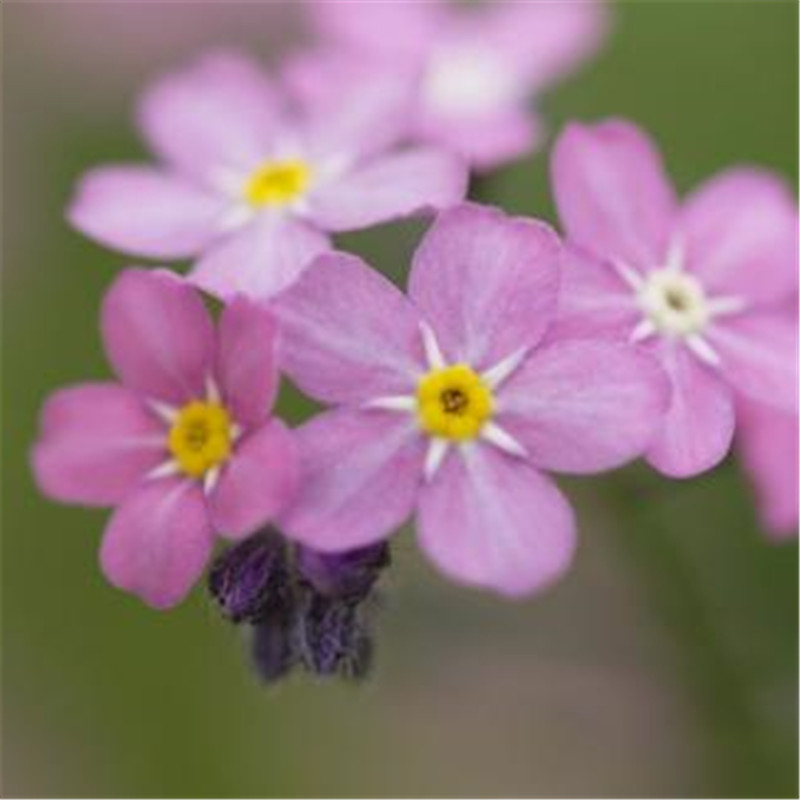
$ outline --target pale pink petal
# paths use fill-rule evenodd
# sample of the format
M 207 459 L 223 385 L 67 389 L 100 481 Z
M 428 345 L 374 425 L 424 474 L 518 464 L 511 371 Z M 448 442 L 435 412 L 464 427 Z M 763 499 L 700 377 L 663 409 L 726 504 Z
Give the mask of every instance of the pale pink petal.
M 779 411 L 765 405 L 741 400 L 737 405 L 737 440 L 739 452 L 745 469 L 755 488 L 760 518 L 770 537 L 778 541 L 798 537 L 798 489 L 800 482 L 798 471 L 798 418 L 796 413 Z
M 160 80 L 143 96 L 139 109 L 139 122 L 148 141 L 157 154 L 186 173 L 213 182 L 218 169 L 251 167 L 267 154 L 281 123 L 281 102 L 269 80 L 256 63 L 244 56 L 220 51 L 206 55 L 187 67 Z
M 479 370 L 490 367 L 519 349 L 533 346 L 541 339 L 555 314 L 559 279 L 561 248 L 557 238 L 550 228 L 537 221 L 510 217 L 493 208 L 465 204 L 440 214 L 416 251 L 409 280 L 409 296 L 434 330 L 440 346 L 450 361 L 465 361 Z
M 220 219 L 225 210 L 224 199 L 168 173 L 151 168 L 135 166 L 118 166 L 91 170 L 80 182 L 68 210 L 68 218 L 71 224 L 83 233 L 103 244 L 132 254 L 154 258 L 182 258 L 192 256 L 209 244 L 218 233 Z
M 676 343 L 665 342 L 659 346 L 662 352 L 662 363 L 671 379 L 672 389 L 672 400 L 661 431 L 655 439 L 646 456 L 650 464 L 666 475 L 677 478 L 691 477 L 717 465 L 729 451 L 734 430 L 735 420 L 732 392 L 727 385 L 685 347 Z
M 296 431 L 301 458 L 300 489 L 295 504 L 281 521 L 281 529 L 290 537 L 320 551 L 334 551 L 352 549 L 386 538 L 408 519 L 413 510 L 422 474 L 425 446 L 412 417 L 389 412 L 340 409 L 318 415 Z
M 772 173 L 752 168 L 738 168 L 725 171 L 703 185 L 689 197 L 680 215 L 680 227 L 689 269 L 695 272 L 712 293 L 740 297 L 749 302 L 764 303 L 780 302 L 796 293 L 798 281 L 798 211 L 796 202 L 786 183 Z
M 523 157 L 539 147 L 543 137 L 543 133 L 539 119 L 528 111 L 515 108 L 508 108 L 487 114 L 450 116 L 437 113 L 433 110 L 422 111 L 418 126 L 419 136 L 424 140 L 449 148 L 470 163 L 472 168 L 483 172 L 493 169 L 507 162 Z
M 419 59 L 429 50 L 442 26 L 450 17 L 449 0 L 426 0 L 422 2 L 409 2 L 405 0 L 322 0 L 312 0 L 307 4 L 319 33 L 332 40 L 368 52 L 379 53 L 393 59 Z
M 420 546 L 442 572 L 459 583 L 490 589 L 511 596 L 522 596 L 549 586 L 563 574 L 571 563 L 576 545 L 575 521 L 569 504 L 552 482 L 523 461 L 511 458 L 489 447 L 480 446 L 463 455 L 455 453 L 448 457 L 433 480 L 421 491 L 417 526 Z
M 62 502 L 107 506 L 117 503 L 149 471 L 165 460 L 166 433 L 163 425 L 144 409 L 140 398 L 120 385 L 108 383 L 94 383 L 67 388 L 57 392 L 49 398 L 42 411 L 40 435 L 32 451 L 32 463 L 38 485 L 45 494 Z
M 707 338 L 720 357 L 720 372 L 735 390 L 755 400 L 788 410 L 796 410 L 798 403 L 798 330 L 796 321 L 783 315 L 764 312 L 732 316 L 713 325 L 709 330 Z
M 593 473 L 617 467 L 641 455 L 662 427 L 670 396 L 669 382 L 656 359 L 627 345 L 595 341 L 558 342 L 535 351 L 501 389 L 498 396 L 498 423 L 525 447 L 532 463 L 544 469 L 575 473 Z
M 229 538 L 239 539 L 250 534 L 288 507 L 294 497 L 298 484 L 298 463 L 297 450 L 292 434 L 280 420 L 274 419 L 261 428 L 246 436 L 238 445 L 230 462 L 223 467 L 219 481 L 209 497 L 209 507 L 213 524 L 219 533 Z
M 310 201 L 310 215 L 321 228 L 335 232 L 358 229 L 423 212 L 447 208 L 463 200 L 467 189 L 468 170 L 465 164 L 459 159 L 442 150 L 434 148 L 418 148 L 377 158 L 320 189 Z
M 235 298 L 223 311 L 220 318 L 217 358 L 218 364 L 216 373 L 219 379 L 225 403 L 239 424 L 249 427 L 264 423 L 269 416 L 279 385 L 276 361 L 276 349 L 277 326 L 275 318 L 267 309 L 244 298 Z
M 211 553 L 213 536 L 202 491 L 198 483 L 176 478 L 167 480 L 152 480 L 141 484 L 117 507 L 106 529 L 101 546 L 100 559 L 103 573 L 114 586 L 138 596 L 151 607 L 167 609 L 181 602 L 201 575 Z
M 484 40 L 491 43 L 508 60 L 513 63 L 515 71 L 523 78 L 531 91 L 537 90 L 561 78 L 596 52 L 606 35 L 608 26 L 608 12 L 604 0 L 549 0 L 545 2 L 520 2 L 516 0 L 496 0 L 485 7 L 485 13 L 475 13 L 475 22 L 483 33 Z
M 565 247 L 557 316 L 555 323 L 547 335 L 548 340 L 555 341 L 566 338 L 598 338 L 627 341 L 641 317 L 634 293 L 608 263 L 590 256 L 574 247 Z
M 569 240 L 601 258 L 620 261 L 632 268 L 646 269 L 662 266 L 667 253 L 675 209 L 675 197 L 657 150 L 649 137 L 631 123 L 621 120 L 609 120 L 593 125 L 570 123 L 556 142 L 552 163 L 552 178 L 559 215 Z
M 424 370 L 422 363 L 422 340 L 418 316 L 403 294 L 384 277 L 356 257 L 342 253 L 331 253 L 319 257 L 297 282 L 275 301 L 273 308 L 281 324 L 281 367 L 302 390 L 316 399 L 332 403 L 357 403 L 384 395 L 414 392 L 417 378 Z
M 290 218 L 265 214 L 218 243 L 202 256 L 187 277 L 193 284 L 227 302 L 239 294 L 256 301 L 269 299 L 291 285 L 316 256 L 330 248 L 329 240 L 325 235 L 305 223 Z
M 204 395 L 207 378 L 213 369 L 215 344 L 213 324 L 199 294 L 188 284 L 173 273 L 163 270 L 126 269 L 114 282 L 103 300 L 101 315 L 101 331 L 107 355 L 115 371 L 126 386 L 148 397 L 176 404 Z

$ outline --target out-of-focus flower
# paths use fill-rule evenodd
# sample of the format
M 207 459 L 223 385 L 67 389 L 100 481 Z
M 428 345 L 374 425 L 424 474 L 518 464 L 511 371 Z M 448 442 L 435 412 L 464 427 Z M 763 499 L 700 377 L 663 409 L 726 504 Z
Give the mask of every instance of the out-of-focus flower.
M 633 341 L 658 357 L 672 380 L 672 402 L 661 432 L 648 453 L 650 463 L 665 474 L 677 477 L 693 475 L 715 466 L 729 450 L 734 429 L 734 392 L 791 411 L 796 408 L 797 327 L 778 308 L 797 292 L 798 208 L 789 190 L 776 176 L 753 168 L 729 169 L 697 189 L 680 208 L 652 141 L 629 121 L 612 120 L 593 125 L 570 124 L 557 142 L 553 159 L 553 181 L 558 210 L 571 246 L 564 274 L 560 334 Z
M 295 447 L 291 432 L 269 413 L 278 385 L 273 353 L 276 326 L 270 313 L 241 298 L 224 309 L 217 331 L 198 293 L 170 272 L 129 269 L 116 280 L 104 299 L 100 323 L 107 355 L 121 383 L 91 383 L 60 390 L 48 400 L 42 414 L 41 435 L 33 450 L 33 465 L 40 488 L 53 499 L 92 506 L 116 506 L 102 541 L 100 561 L 108 581 L 160 609 L 180 603 L 201 573 L 210 554 L 215 530 L 230 539 L 245 536 L 279 512 L 293 496 L 297 477 Z
M 777 541 L 796 538 L 798 534 L 798 491 L 800 480 L 798 469 L 798 439 L 800 432 L 797 413 L 778 410 L 757 402 L 741 400 L 737 403 L 737 442 L 740 459 L 748 476 L 754 485 L 760 518 L 768 534 Z
M 414 3 L 403 0 L 314 0 L 309 3 L 312 22 L 325 44 L 347 48 L 365 75 L 373 68 L 368 58 L 406 72 L 416 82 L 418 101 L 414 122 L 414 134 L 422 140 L 442 144 L 462 154 L 478 169 L 487 170 L 529 152 L 541 137 L 539 120 L 529 109 L 531 98 L 577 67 L 597 50 L 606 33 L 606 8 L 602 0 L 549 0 L 545 2 L 517 2 L 513 0 L 493 0 L 475 8 L 447 0 Z M 323 95 L 330 62 L 340 56 L 327 54 L 323 52 L 296 62 L 303 89 Z
M 411 271 L 408 299 L 387 280 L 353 256 L 333 253 L 322 256 L 274 305 L 285 332 L 283 362 L 288 374 L 310 396 L 341 407 L 322 413 L 299 429 L 302 489 L 281 522 L 286 534 L 323 553 L 356 548 L 384 539 L 417 509 L 420 545 L 439 568 L 455 580 L 520 596 L 554 581 L 570 564 L 575 542 L 572 510 L 553 483 L 539 469 L 587 474 L 609 469 L 637 456 L 649 443 L 667 405 L 667 384 L 654 360 L 627 345 L 589 342 L 540 344 L 556 311 L 561 250 L 557 237 L 544 223 L 507 217 L 497 210 L 467 204 L 441 214 L 418 248 Z
M 314 256 L 330 248 L 328 233 L 358 229 L 422 211 L 448 206 L 464 198 L 468 171 L 458 158 L 433 147 L 398 150 L 395 146 L 405 127 L 407 89 L 401 81 L 380 80 L 363 92 L 337 92 L 339 101 L 300 115 L 288 107 L 280 91 L 252 61 L 229 53 L 214 53 L 176 74 L 168 76 L 143 95 L 138 118 L 145 138 L 163 163 L 157 167 L 128 165 L 95 169 L 82 180 L 69 209 L 69 219 L 81 231 L 103 243 L 133 254 L 156 258 L 199 258 L 188 278 L 198 286 L 226 300 L 240 294 L 263 300 L 291 284 Z

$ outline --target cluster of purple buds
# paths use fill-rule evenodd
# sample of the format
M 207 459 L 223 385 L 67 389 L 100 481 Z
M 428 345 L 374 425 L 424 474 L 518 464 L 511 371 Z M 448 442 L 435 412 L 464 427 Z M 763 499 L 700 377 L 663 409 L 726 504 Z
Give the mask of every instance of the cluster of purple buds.
M 376 604 L 375 585 L 382 571 L 390 562 L 389 545 L 382 543 L 342 553 L 320 553 L 301 546 L 292 546 L 273 528 L 269 527 L 230 547 L 216 559 L 209 574 L 209 589 L 225 618 L 236 624 L 246 623 L 252 630 L 251 646 L 254 666 L 264 682 L 273 683 L 289 674 L 295 666 L 316 675 L 326 677 L 337 676 L 357 680 L 366 676 L 370 669 L 374 652 L 370 619 Z

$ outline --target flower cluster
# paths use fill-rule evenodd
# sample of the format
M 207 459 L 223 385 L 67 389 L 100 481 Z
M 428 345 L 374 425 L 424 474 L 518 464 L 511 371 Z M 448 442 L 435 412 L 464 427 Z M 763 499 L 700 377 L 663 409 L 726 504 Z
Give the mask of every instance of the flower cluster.
M 605 36 L 607 14 L 601 2 L 497 3 L 469 9 L 444 2 L 308 3 L 317 45 L 287 58 L 275 80 L 249 59 L 229 52 L 210 53 L 146 90 L 138 110 L 138 123 L 159 164 L 99 167 L 81 179 L 67 213 L 73 226 L 97 241 L 137 257 L 191 261 L 186 276 L 160 268 L 126 268 L 114 282 L 102 303 L 100 332 L 118 383 L 89 383 L 57 392 L 45 405 L 32 463 L 41 490 L 59 501 L 115 507 L 101 546 L 101 567 L 110 582 L 160 609 L 179 603 L 207 568 L 216 539 L 236 540 L 210 567 L 210 588 L 225 618 L 251 627 L 254 663 L 267 681 L 299 665 L 316 674 L 362 675 L 372 659 L 369 613 L 376 581 L 388 561 L 387 537 L 413 517 L 420 548 L 441 572 L 457 582 L 519 597 L 544 589 L 568 570 L 576 547 L 575 514 L 549 473 L 597 474 L 642 457 L 668 477 L 689 477 L 711 468 L 729 453 L 735 431 L 770 529 L 786 534 L 797 524 L 797 206 L 779 178 L 756 168 L 731 168 L 678 202 L 652 140 L 631 122 L 570 123 L 551 151 L 552 187 L 564 236 L 543 222 L 467 200 L 468 177 L 520 157 L 542 142 L 541 124 L 529 111 L 531 97 L 591 54 Z M 420 213 L 433 219 L 413 255 L 405 293 L 357 256 L 333 249 L 332 235 Z M 280 372 L 326 408 L 293 430 L 272 414 Z M 223 303 L 216 324 L 204 303 L 203 292 Z

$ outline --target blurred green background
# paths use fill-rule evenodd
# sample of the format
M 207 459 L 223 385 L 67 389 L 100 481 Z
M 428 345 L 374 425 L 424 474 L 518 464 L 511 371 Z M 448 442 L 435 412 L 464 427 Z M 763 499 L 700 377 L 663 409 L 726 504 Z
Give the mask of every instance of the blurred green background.
M 636 466 L 612 476 L 566 483 L 579 511 L 583 538 L 574 571 L 547 595 L 516 604 L 448 584 L 420 560 L 408 530 L 395 540 L 396 564 L 387 583 L 376 674 L 360 689 L 298 677 L 275 689 L 263 689 L 249 671 L 240 634 L 218 618 L 201 588 L 175 613 L 157 614 L 103 583 L 95 554 L 106 513 L 54 506 L 35 492 L 26 459 L 42 398 L 62 384 L 107 376 L 95 322 L 100 295 L 125 259 L 95 246 L 68 229 L 62 215 L 72 182 L 91 164 L 144 157 L 131 120 L 132 102 L 145 82 L 205 44 L 240 43 L 272 59 L 298 29 L 298 3 L 9 3 L 4 7 L 4 159 L 2 609 L 3 794 L 23 797 L 464 796 L 797 796 L 797 547 L 767 545 L 756 523 L 750 491 L 733 461 L 693 482 L 669 483 Z M 615 5 L 615 32 L 599 59 L 543 100 L 553 132 L 569 119 L 625 114 L 657 136 L 681 191 L 732 162 L 759 162 L 794 179 L 797 169 L 797 3 L 796 2 L 623 2 Z M 482 186 L 482 196 L 513 211 L 553 219 L 544 153 L 501 171 Z M 342 240 L 399 278 L 423 225 L 406 223 Z M 282 408 L 296 420 L 301 408 L 287 395 Z

